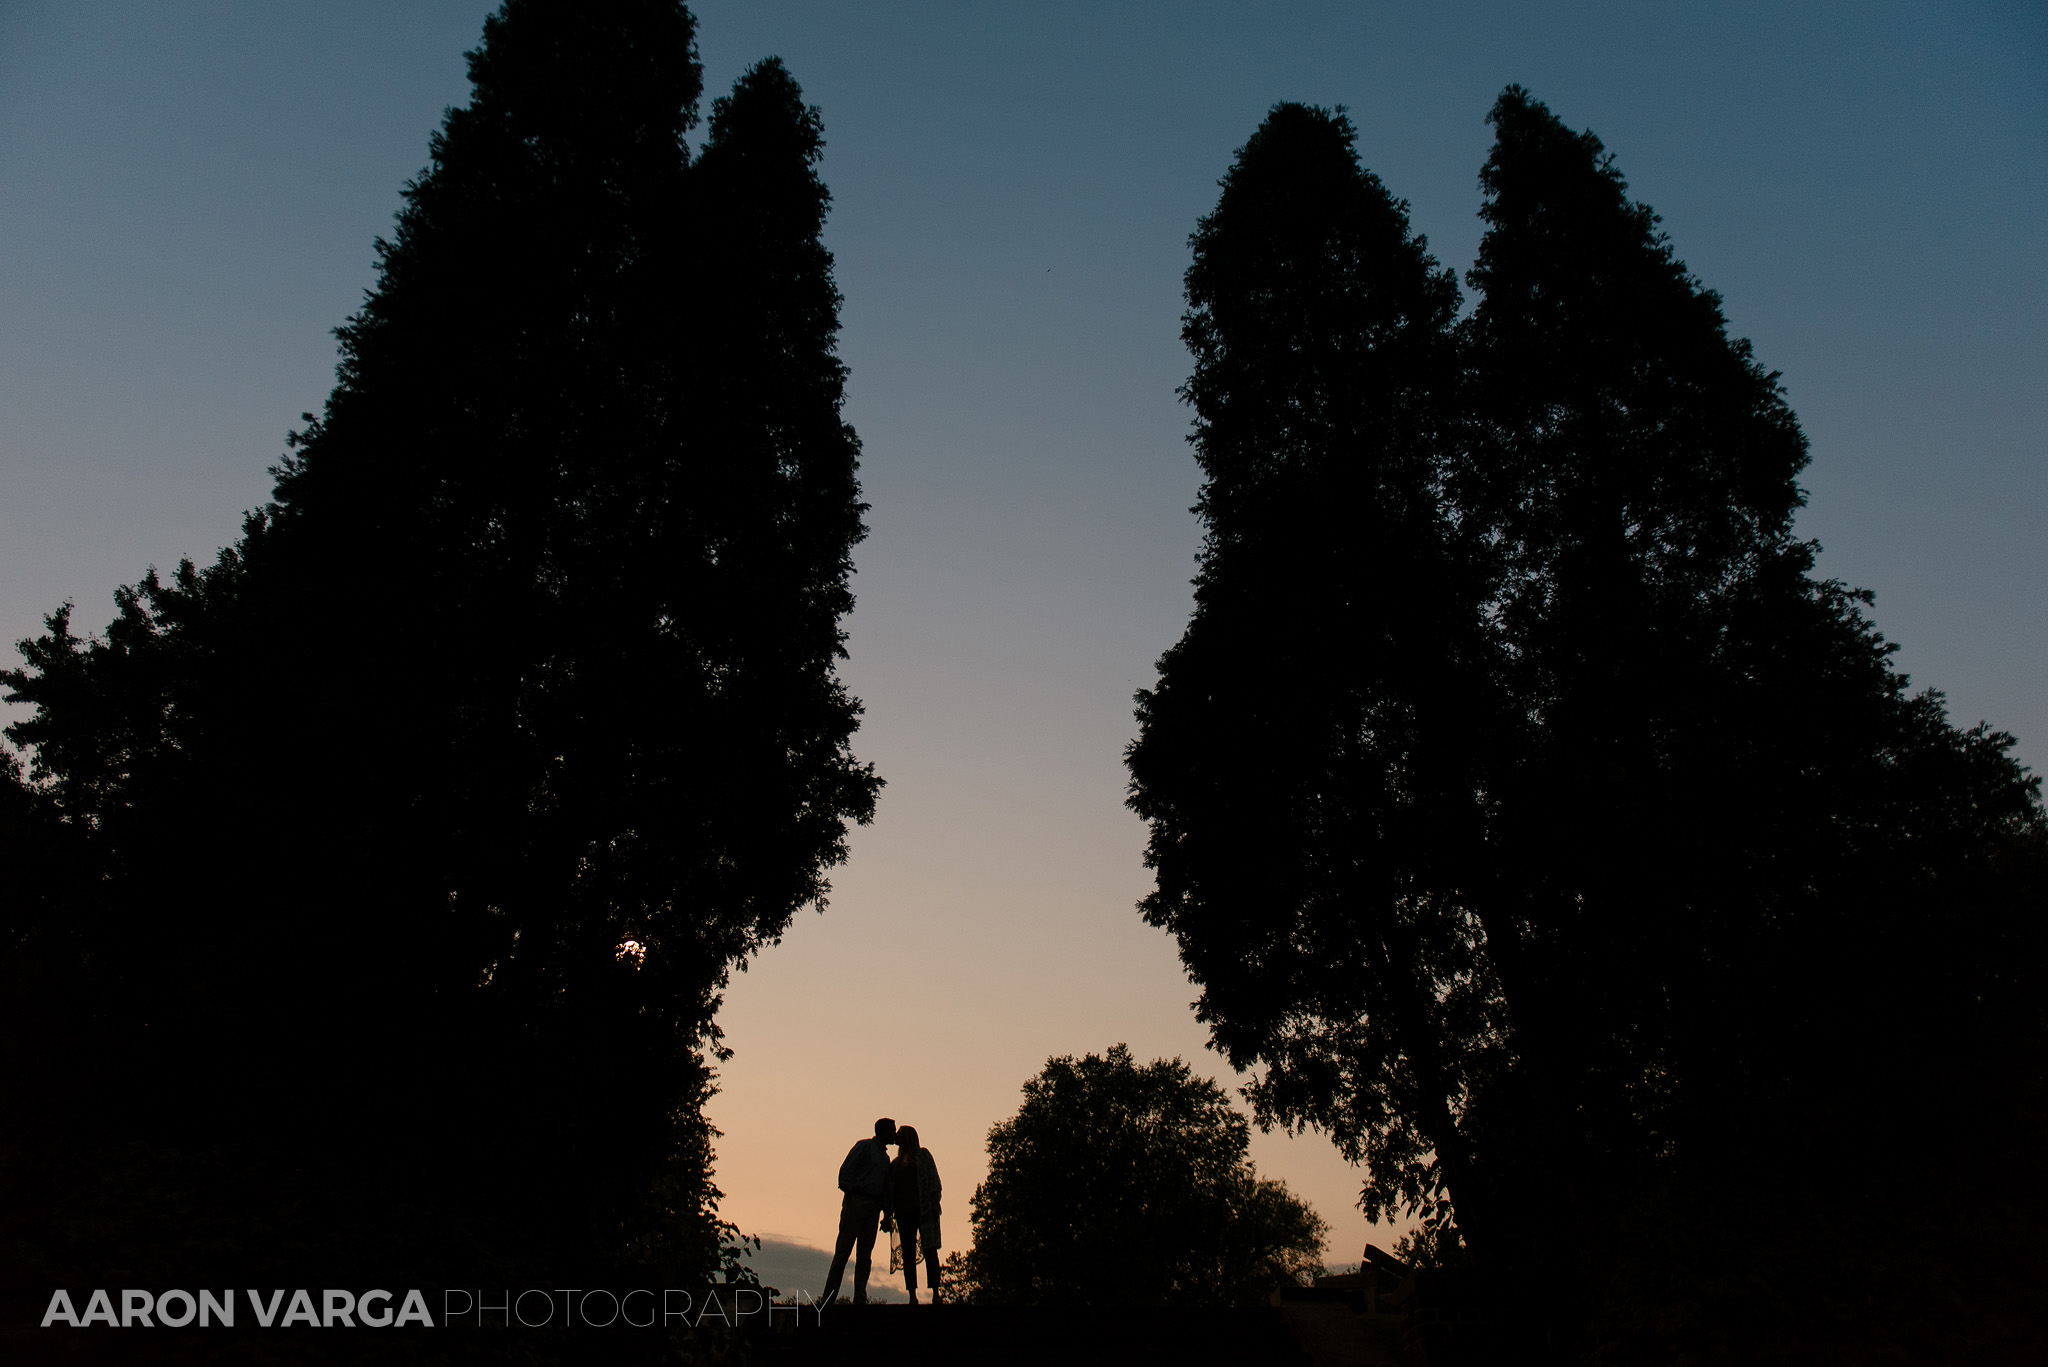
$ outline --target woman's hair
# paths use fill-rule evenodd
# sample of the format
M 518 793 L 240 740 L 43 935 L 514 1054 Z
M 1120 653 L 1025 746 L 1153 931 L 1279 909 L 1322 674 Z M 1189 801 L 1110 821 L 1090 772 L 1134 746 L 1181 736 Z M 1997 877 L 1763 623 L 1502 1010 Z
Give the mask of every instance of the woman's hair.
M 919 1149 L 919 1140 L 914 1126 L 899 1126 L 896 1132 L 896 1140 L 900 1147 L 897 1162 L 914 1159 Z

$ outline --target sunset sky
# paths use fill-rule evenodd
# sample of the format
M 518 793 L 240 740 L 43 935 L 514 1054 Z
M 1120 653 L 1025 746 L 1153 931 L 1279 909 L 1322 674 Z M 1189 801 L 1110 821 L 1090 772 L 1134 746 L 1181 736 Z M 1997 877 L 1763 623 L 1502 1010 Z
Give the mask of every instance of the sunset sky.
M 868 710 L 855 748 L 889 783 L 821 918 L 808 912 L 733 985 L 720 1019 L 734 1052 L 713 1105 L 727 1215 L 749 1231 L 828 1246 L 836 1223 L 836 1164 L 881 1113 L 916 1125 L 946 1179 L 946 1243 L 961 1246 L 985 1134 L 1047 1057 L 1128 1043 L 1140 1058 L 1176 1054 L 1238 1086 L 1205 1043 L 1170 939 L 1140 923 L 1142 827 L 1122 807 L 1131 697 L 1184 624 L 1198 536 L 1178 328 L 1187 237 L 1238 147 L 1276 100 L 1348 106 L 1364 160 L 1411 209 L 1441 260 L 1463 272 L 1475 251 L 1485 112 L 1503 84 L 1520 81 L 1574 127 L 1591 127 L 1788 394 L 1813 444 L 1802 530 L 1824 544 L 1823 572 L 1876 591 L 1876 618 L 1916 683 L 1947 691 L 1956 720 L 2014 730 L 2024 760 L 2048 765 L 2048 10 L 2029 3 L 1606 5 L 862 4 L 722 0 L 697 5 L 708 98 L 759 57 L 780 54 L 824 115 L 852 421 L 862 437 L 871 534 L 860 550 L 847 679 Z M 0 634 L 11 643 L 68 597 L 86 626 L 105 624 L 114 586 L 185 555 L 208 560 L 267 493 L 286 430 L 327 396 L 337 326 L 373 280 L 373 253 L 445 107 L 468 99 L 461 53 L 476 43 L 488 3 L 6 3 L 0 7 Z M 1350 1205 L 1358 1180 L 1323 1139 L 1259 1136 L 1253 1155 L 1332 1222 L 1332 1261 L 1352 1260 L 1371 1232 Z

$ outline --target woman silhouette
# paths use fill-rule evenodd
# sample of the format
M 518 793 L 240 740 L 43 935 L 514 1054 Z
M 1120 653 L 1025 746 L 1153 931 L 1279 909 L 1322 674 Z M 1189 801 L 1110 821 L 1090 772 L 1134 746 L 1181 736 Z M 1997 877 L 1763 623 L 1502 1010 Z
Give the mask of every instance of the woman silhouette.
M 883 1229 L 896 1231 L 910 1303 L 917 1304 L 919 1256 L 925 1262 L 934 1305 L 940 1300 L 939 1228 L 941 1183 L 930 1151 L 920 1147 L 915 1127 L 901 1126 L 896 1130 L 897 1156 L 890 1165 L 888 1206 L 883 1219 Z

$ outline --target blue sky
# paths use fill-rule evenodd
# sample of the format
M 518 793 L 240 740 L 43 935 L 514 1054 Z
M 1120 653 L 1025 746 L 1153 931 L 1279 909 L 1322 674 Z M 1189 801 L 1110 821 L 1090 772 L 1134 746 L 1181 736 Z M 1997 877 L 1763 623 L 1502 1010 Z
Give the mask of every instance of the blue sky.
M 1803 531 L 1824 543 L 1823 571 L 1877 592 L 1876 617 L 1917 682 L 1945 689 L 1957 718 L 2015 730 L 2027 760 L 2048 757 L 2048 11 L 2031 4 L 845 4 L 734 0 L 697 6 L 710 94 L 759 56 L 781 54 L 825 115 L 852 420 L 864 437 L 872 535 L 861 551 L 848 678 L 870 708 L 858 749 L 892 782 L 823 919 L 807 917 L 730 994 L 721 1174 L 741 1224 L 813 1244 L 830 1240 L 831 1172 L 876 1113 L 915 1121 L 946 1172 L 952 1221 L 962 1226 L 984 1134 L 1047 1055 L 1129 1042 L 1141 1056 L 1201 1050 L 1170 942 L 1136 921 L 1141 828 L 1120 808 L 1131 696 L 1184 622 L 1196 535 L 1178 323 L 1187 236 L 1237 147 L 1278 99 L 1348 106 L 1366 163 L 1404 198 L 1441 259 L 1462 271 L 1474 253 L 1487 106 L 1513 80 L 1599 136 L 1766 366 L 1778 371 L 1814 445 Z M 479 35 L 484 3 L 12 3 L 0 4 L 0 630 L 11 642 L 67 597 L 87 625 L 105 622 L 114 585 L 186 554 L 208 559 L 264 495 L 284 434 L 331 386 L 334 328 L 372 283 L 372 250 L 444 107 L 467 99 L 461 54 Z M 1341 1224 L 1333 1259 L 1357 1256 L 1349 1175 L 1320 1142 L 1269 1139 L 1254 1152 Z

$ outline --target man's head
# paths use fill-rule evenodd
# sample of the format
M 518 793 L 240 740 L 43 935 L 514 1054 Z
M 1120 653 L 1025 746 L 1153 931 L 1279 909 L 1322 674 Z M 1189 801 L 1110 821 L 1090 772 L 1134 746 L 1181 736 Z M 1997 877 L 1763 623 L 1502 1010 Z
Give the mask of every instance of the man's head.
M 874 1128 L 876 1137 L 880 1142 L 887 1144 L 895 1142 L 896 1125 L 893 1119 L 887 1117 L 876 1120 Z

